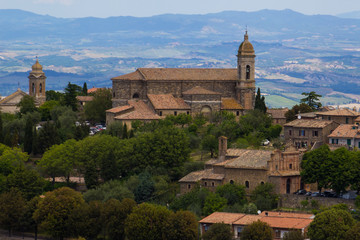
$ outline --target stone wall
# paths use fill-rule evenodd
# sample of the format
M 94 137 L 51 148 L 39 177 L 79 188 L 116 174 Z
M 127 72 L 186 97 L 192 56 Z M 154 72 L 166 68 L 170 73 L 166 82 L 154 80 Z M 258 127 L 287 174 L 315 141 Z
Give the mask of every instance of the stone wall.
M 355 200 L 350 200 L 339 198 L 318 197 L 314 197 L 301 195 L 291 194 L 285 194 L 280 196 L 279 203 L 279 207 L 290 208 L 301 208 L 301 201 L 308 200 L 310 206 L 312 200 L 316 200 L 320 205 L 328 207 L 332 206 L 337 204 L 344 203 L 354 208 L 355 204 Z
M 256 187 L 262 183 L 266 183 L 268 179 L 266 170 L 254 169 L 249 169 L 229 168 L 225 168 L 225 175 L 224 184 L 229 183 L 233 181 L 238 184 L 240 184 L 246 186 L 246 182 L 250 183 L 249 184 L 249 188 L 246 189 L 247 193 L 253 191 Z

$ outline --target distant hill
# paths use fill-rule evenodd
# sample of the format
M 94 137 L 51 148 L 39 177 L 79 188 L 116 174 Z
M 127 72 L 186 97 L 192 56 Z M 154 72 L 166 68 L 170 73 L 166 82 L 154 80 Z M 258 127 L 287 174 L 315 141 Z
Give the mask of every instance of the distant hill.
M 275 103 L 280 99 L 287 99 L 289 103 L 298 102 L 301 92 L 314 90 L 324 95 L 324 104 L 339 104 L 360 99 L 360 68 L 360 19 L 350 19 L 326 15 L 306 15 L 290 10 L 264 10 L 253 12 L 228 11 L 201 15 L 167 14 L 149 17 L 69 18 L 59 18 L 18 10 L 0 10 L 0 58 L 0 94 L 4 95 L 17 89 L 18 84 L 27 89 L 27 74 L 37 55 L 48 75 L 47 89 L 63 89 L 69 81 L 82 85 L 85 80 L 89 86 L 111 86 L 111 78 L 121 74 L 128 73 L 140 67 L 201 67 L 222 68 L 235 67 L 237 50 L 247 25 L 250 39 L 254 46 L 257 56 L 257 85 L 268 95 L 269 103 L 273 106 L 286 106 Z
M 343 14 L 338 14 L 337 17 L 343 18 L 347 18 L 360 19 L 360 11 L 351 11 L 353 12 L 341 13 Z

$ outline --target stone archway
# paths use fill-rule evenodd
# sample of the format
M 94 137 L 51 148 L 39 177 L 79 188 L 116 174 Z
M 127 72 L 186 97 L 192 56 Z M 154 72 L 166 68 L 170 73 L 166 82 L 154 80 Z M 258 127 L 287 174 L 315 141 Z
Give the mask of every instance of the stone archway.
M 212 110 L 210 106 L 206 105 L 202 107 L 201 110 L 201 114 L 202 114 L 207 117 L 210 117 L 212 113 Z

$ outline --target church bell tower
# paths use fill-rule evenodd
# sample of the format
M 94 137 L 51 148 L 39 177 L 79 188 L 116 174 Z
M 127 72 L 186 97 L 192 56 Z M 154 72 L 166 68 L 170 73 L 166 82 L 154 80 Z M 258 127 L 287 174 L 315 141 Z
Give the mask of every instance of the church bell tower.
M 255 52 L 253 46 L 248 39 L 247 30 L 244 36 L 244 40 L 239 47 L 237 58 L 238 58 L 237 66 L 238 72 L 238 80 L 236 86 L 236 93 L 238 102 L 243 106 L 245 110 L 254 109 L 255 99 L 255 56 L 256 58 Z
M 46 89 L 46 78 L 45 74 L 42 69 L 43 69 L 41 64 L 39 64 L 38 59 L 36 59 L 36 63 L 32 66 L 32 70 L 28 76 L 29 80 L 29 95 L 35 98 L 35 101 L 40 105 L 46 101 L 46 97 L 45 93 Z

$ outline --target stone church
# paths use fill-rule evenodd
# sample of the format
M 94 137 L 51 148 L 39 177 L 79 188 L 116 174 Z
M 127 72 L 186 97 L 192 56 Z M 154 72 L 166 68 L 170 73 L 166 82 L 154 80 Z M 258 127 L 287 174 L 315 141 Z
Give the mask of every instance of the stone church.
M 30 72 L 28 77 L 29 81 L 29 94 L 26 93 L 19 88 L 17 91 L 6 97 L 0 101 L 0 108 L 1 112 L 5 113 L 9 113 L 13 114 L 19 111 L 17 105 L 25 95 L 29 95 L 35 98 L 35 105 L 38 107 L 46 101 L 46 97 L 45 93 L 46 89 L 46 78 L 42 65 L 38 62 L 37 58 L 35 63 L 32 67 L 32 71 Z
M 126 121 L 137 120 L 128 115 L 138 116 L 140 120 L 153 119 L 157 117 L 163 118 L 167 115 L 176 115 L 182 113 L 194 115 L 199 113 L 210 114 L 215 111 L 226 110 L 232 112 L 238 116 L 242 115 L 244 110 L 249 110 L 254 108 L 255 96 L 255 52 L 246 32 L 244 40 L 239 47 L 237 57 L 237 68 L 231 69 L 182 68 L 140 68 L 131 73 L 112 78 L 113 85 L 112 89 L 113 93 L 112 101 L 114 107 L 107 112 L 107 124 L 117 120 Z M 141 116 L 141 113 L 136 109 L 135 105 L 140 105 L 144 108 L 144 104 L 134 104 L 142 100 L 149 109 L 145 112 L 153 112 L 154 116 Z M 140 113 L 135 114 L 136 111 Z

